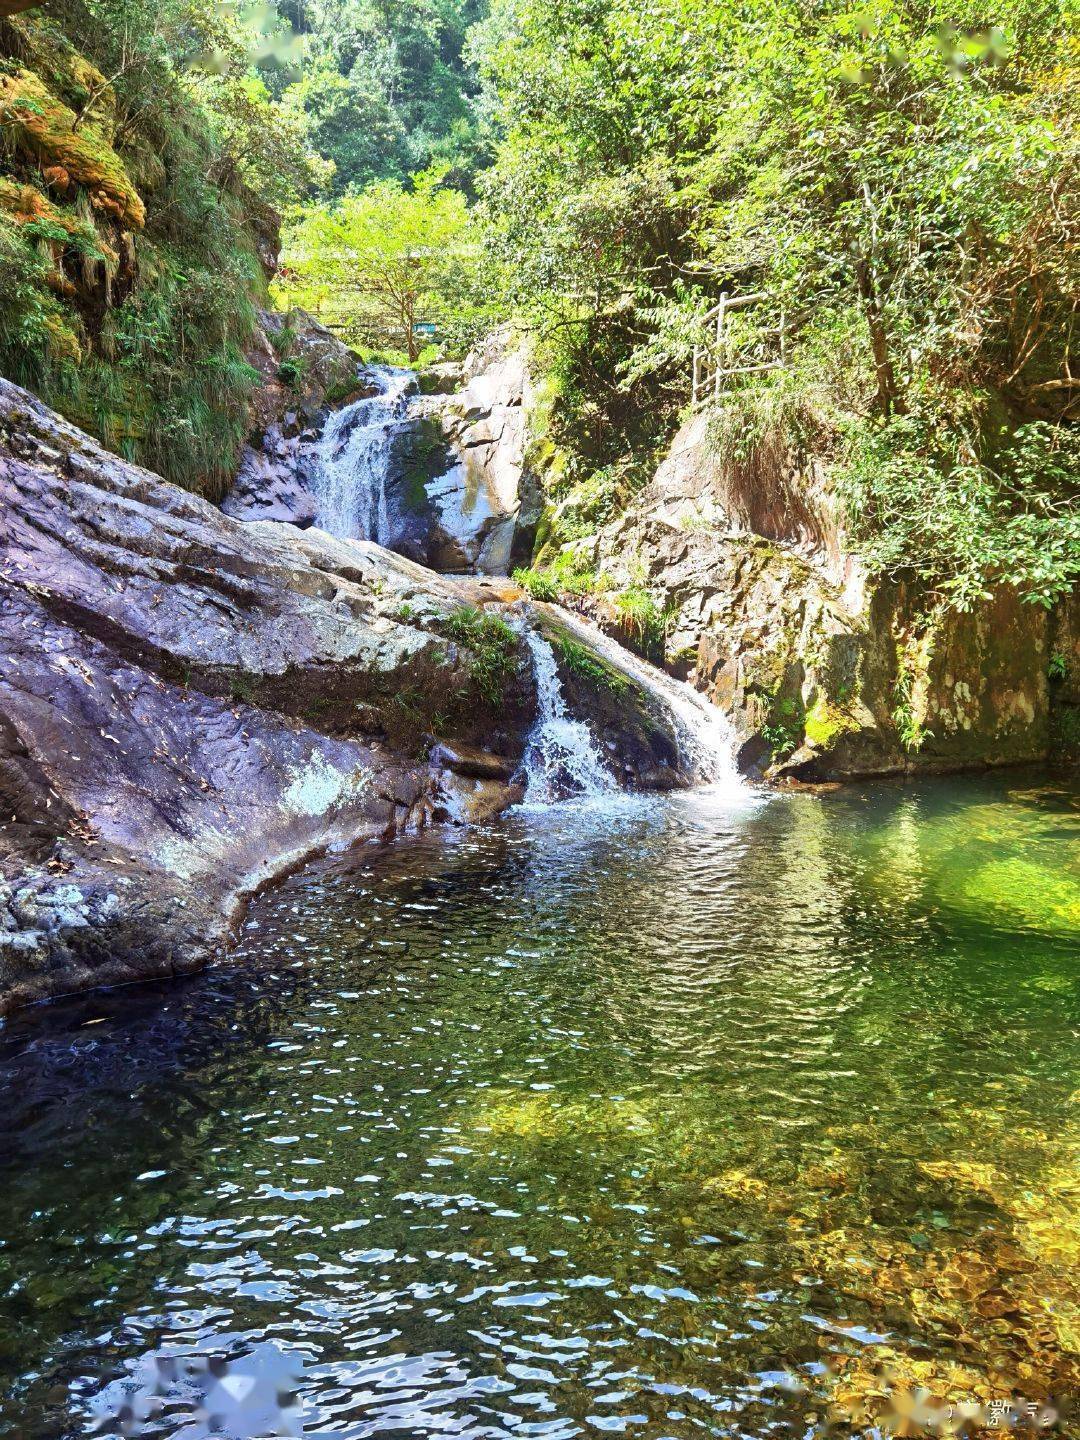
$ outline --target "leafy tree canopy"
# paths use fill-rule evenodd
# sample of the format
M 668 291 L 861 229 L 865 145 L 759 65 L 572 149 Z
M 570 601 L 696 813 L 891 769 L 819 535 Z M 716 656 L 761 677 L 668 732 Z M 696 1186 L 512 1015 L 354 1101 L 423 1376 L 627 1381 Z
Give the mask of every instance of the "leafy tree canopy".
M 641 453 L 665 438 L 688 396 L 691 350 L 707 338 L 701 317 L 724 295 L 764 297 L 731 317 L 724 362 L 778 362 L 781 316 L 785 335 L 784 368 L 749 373 L 726 386 L 721 434 L 744 447 L 753 432 L 759 454 L 818 454 L 842 477 L 854 534 L 883 568 L 917 568 L 947 599 L 966 604 L 994 578 L 1013 578 L 1030 598 L 1048 603 L 1076 580 L 1077 546 L 1064 530 L 1077 498 L 1068 449 L 1080 393 L 1073 357 L 1077 286 L 1077 44 L 1067 2 L 1024 0 L 954 7 L 947 20 L 915 0 L 744 3 L 731 0 L 499 0 L 471 44 L 491 94 L 501 142 L 482 184 L 491 247 L 512 282 L 511 300 L 545 339 L 557 392 L 552 418 L 574 475 Z M 917 515 L 929 486 L 954 542 L 927 550 Z M 1030 561 L 1010 568 L 1002 527 L 1025 539 Z M 873 457 L 900 456 L 891 488 Z M 1036 552 L 1058 559 L 1038 567 Z
M 355 344 L 401 356 L 414 363 L 424 346 L 425 326 L 437 327 L 444 335 L 467 322 L 479 306 L 475 296 L 477 245 L 466 198 L 460 191 L 445 186 L 446 168 L 438 167 L 410 177 L 409 189 L 396 180 L 381 180 L 333 204 L 309 208 L 291 231 L 278 293 L 288 300 L 316 310 Z

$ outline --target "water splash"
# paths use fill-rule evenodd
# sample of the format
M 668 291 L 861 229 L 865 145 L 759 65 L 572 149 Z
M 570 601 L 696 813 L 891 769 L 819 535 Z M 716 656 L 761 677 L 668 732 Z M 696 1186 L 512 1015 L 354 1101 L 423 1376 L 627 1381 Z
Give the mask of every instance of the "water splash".
M 522 633 L 531 655 L 538 697 L 538 715 L 528 739 L 522 767 L 526 782 L 525 805 L 545 805 L 572 794 L 592 798 L 616 792 L 618 785 L 603 761 L 587 724 L 568 715 L 554 653 L 550 644 L 537 630 L 524 625 Z
M 373 395 L 357 401 L 330 415 L 317 446 L 312 487 L 318 504 L 318 524 L 337 538 L 370 540 L 385 545 L 389 537 L 387 486 L 393 439 L 405 417 L 416 376 L 409 370 L 387 366 L 374 366 L 368 371 L 379 390 Z
M 722 711 L 687 683 L 676 679 L 633 654 L 589 622 L 558 607 L 553 607 L 560 624 L 580 641 L 637 684 L 666 711 L 672 724 L 678 748 L 681 768 L 695 785 L 734 798 L 747 796 L 751 789 L 738 770 L 735 758 L 735 738 L 729 721 Z

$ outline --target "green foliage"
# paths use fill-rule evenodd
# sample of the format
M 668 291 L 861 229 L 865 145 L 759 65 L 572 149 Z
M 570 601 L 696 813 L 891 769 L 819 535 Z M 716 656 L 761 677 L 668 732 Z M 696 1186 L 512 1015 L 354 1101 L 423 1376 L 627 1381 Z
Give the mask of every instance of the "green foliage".
M 760 728 L 759 733 L 769 748 L 772 760 L 776 763 L 793 753 L 800 744 L 803 733 L 804 714 L 802 705 L 793 697 L 773 697 L 770 702 L 770 711 L 766 722 Z
M 511 577 L 536 600 L 553 602 L 566 595 L 572 596 L 589 594 L 603 588 L 606 583 L 569 550 L 557 552 L 546 568 L 517 568 Z
M 853 534 L 874 569 L 891 574 L 915 574 L 953 607 L 965 611 L 995 583 L 1011 584 L 1025 600 L 1048 607 L 1070 591 L 1080 578 L 1080 436 L 1070 427 L 1034 421 L 1001 435 L 997 447 L 987 444 L 983 434 L 921 408 L 882 424 L 858 424 L 851 429 L 849 457 L 837 476 L 852 520 Z
M 491 252 L 511 296 L 539 338 L 537 353 L 549 376 L 548 432 L 562 459 L 550 490 L 555 502 L 591 474 L 656 452 L 688 397 L 691 350 L 707 338 L 702 318 L 723 293 L 764 298 L 728 315 L 724 357 L 729 366 L 780 360 L 779 322 L 784 315 L 784 369 L 729 379 L 713 434 L 721 461 L 750 490 L 778 482 L 799 458 L 836 460 L 858 543 L 875 569 L 913 571 L 941 598 L 963 607 L 995 581 L 1009 580 L 1032 602 L 1049 604 L 1076 580 L 1075 442 L 1070 437 L 1079 387 L 1070 367 L 1078 276 L 1077 73 L 1066 5 L 1004 0 L 989 29 L 984 12 L 963 5 L 943 24 L 904 0 L 824 5 L 622 0 L 500 0 L 473 42 L 502 132 L 494 167 L 481 183 Z M 567 512 L 566 537 L 597 520 Z
M 279 363 L 277 374 L 280 380 L 292 388 L 298 388 L 302 381 L 306 369 L 304 357 L 288 356 Z
M 553 573 L 529 568 L 519 568 L 514 570 L 512 578 L 516 584 L 527 590 L 533 599 L 546 602 L 556 602 L 560 594 L 560 587 Z
M 670 614 L 656 602 L 643 585 L 634 583 L 612 596 L 612 601 L 617 611 L 649 657 L 662 661 Z
M 263 284 L 257 252 L 272 242 L 275 220 L 266 200 L 291 201 L 311 181 L 313 158 L 296 126 L 288 128 L 265 87 L 247 69 L 253 47 L 242 17 L 198 0 L 58 0 L 47 15 L 32 12 L 6 22 L 0 32 L 0 72 L 16 77 L 7 90 L 0 183 L 0 368 L 120 452 L 191 488 L 217 496 L 232 477 L 248 421 L 248 401 L 258 376 L 242 357 L 254 323 L 253 299 Z M 49 182 L 49 200 L 38 187 Z
M 897 675 L 894 685 L 892 718 L 901 746 L 910 753 L 918 752 L 927 738 L 933 738 L 933 732 L 924 725 L 918 714 L 915 691 L 920 669 L 918 641 L 911 642 L 897 646 Z
M 1068 659 L 1062 652 L 1055 652 L 1050 655 L 1047 670 L 1048 680 L 1052 683 L 1061 683 L 1068 677 Z
M 516 666 L 520 648 L 519 638 L 509 624 L 500 617 L 473 606 L 463 606 L 442 620 L 441 625 L 442 632 L 469 652 L 468 662 L 470 674 L 484 700 L 494 707 L 501 703 L 506 685 Z
M 485 121 L 478 101 L 479 83 L 468 54 L 467 32 L 487 7 L 482 0 L 412 0 L 406 5 L 393 0 L 318 0 L 310 5 L 284 0 L 280 9 L 305 36 L 307 57 L 302 76 L 283 75 L 295 81 L 282 94 L 287 108 L 305 115 L 315 147 L 333 163 L 332 195 L 339 198 L 381 180 L 404 182 L 409 175 L 439 164 L 449 169 L 455 183 L 467 188 L 486 151 Z
M 397 181 L 381 180 L 333 205 L 311 207 L 288 229 L 285 248 L 285 274 L 275 292 L 290 302 L 326 315 L 353 343 L 377 349 L 416 363 L 424 343 L 416 329 L 418 322 L 432 322 L 449 335 L 484 324 L 475 246 L 465 195 L 445 185 L 443 170 L 413 175 L 410 190 Z
M 595 687 L 607 689 L 617 695 L 623 695 L 631 686 L 630 680 L 609 666 L 584 645 L 566 636 L 556 634 L 551 637 L 554 650 L 561 663 L 574 675 Z

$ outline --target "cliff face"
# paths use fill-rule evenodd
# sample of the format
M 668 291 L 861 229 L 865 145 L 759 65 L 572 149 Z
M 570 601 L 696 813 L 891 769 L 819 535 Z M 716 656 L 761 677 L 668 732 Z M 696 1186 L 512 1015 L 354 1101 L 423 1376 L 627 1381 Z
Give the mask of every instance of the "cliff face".
M 654 479 L 619 518 L 579 548 L 615 596 L 637 586 L 663 616 L 665 663 L 691 678 L 734 719 L 743 768 L 816 780 L 1036 761 L 1075 745 L 1080 658 L 1076 600 L 1053 613 L 1022 603 L 1004 586 L 968 613 L 933 610 L 926 595 L 905 584 L 870 579 L 846 547 L 823 473 L 780 467 L 767 487 L 719 464 L 710 443 L 708 418 L 699 414 L 682 429 Z M 585 604 L 604 624 L 633 644 L 634 632 L 626 611 L 604 597 L 603 588 Z

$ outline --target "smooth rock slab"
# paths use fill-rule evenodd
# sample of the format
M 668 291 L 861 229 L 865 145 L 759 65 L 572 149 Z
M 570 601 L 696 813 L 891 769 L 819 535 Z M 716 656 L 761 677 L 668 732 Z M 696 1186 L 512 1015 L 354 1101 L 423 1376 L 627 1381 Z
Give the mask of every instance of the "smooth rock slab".
M 190 970 L 221 951 L 242 896 L 314 850 L 425 823 L 433 813 L 456 815 L 458 777 L 420 758 L 427 710 L 437 705 L 454 739 L 517 755 L 532 715 L 531 676 L 524 656 L 496 713 L 476 694 L 466 653 L 439 634 L 440 621 L 463 603 L 488 603 L 482 587 L 446 580 L 383 550 L 272 522 L 245 524 L 109 453 L 17 387 L 0 380 L 0 990 L 0 1008 L 80 987 Z

